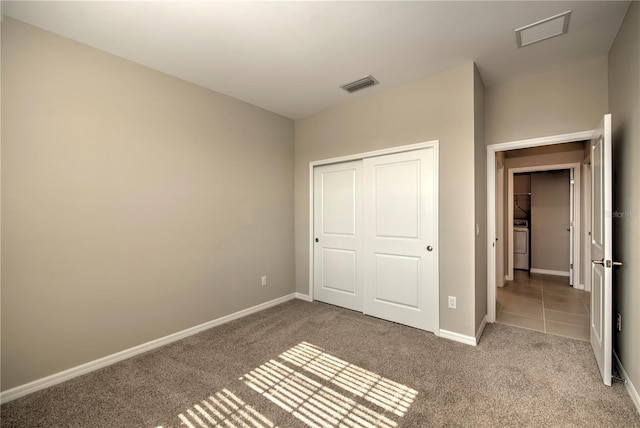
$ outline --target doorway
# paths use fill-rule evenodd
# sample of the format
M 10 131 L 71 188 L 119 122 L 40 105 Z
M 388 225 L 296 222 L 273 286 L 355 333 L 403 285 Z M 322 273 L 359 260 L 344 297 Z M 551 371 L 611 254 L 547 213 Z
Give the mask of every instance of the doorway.
M 613 240 L 611 215 L 612 209 L 612 137 L 611 114 L 605 114 L 595 130 L 487 146 L 487 254 L 487 322 L 496 322 L 496 253 L 495 249 L 496 223 L 496 205 L 495 184 L 496 153 L 500 151 L 529 147 L 545 146 L 562 143 L 580 141 L 589 141 L 589 156 L 585 153 L 583 166 L 590 164 L 591 218 L 588 240 L 591 249 L 590 266 L 591 270 L 590 333 L 590 341 L 604 384 L 611 385 L 611 372 L 612 350 L 611 344 L 612 328 L 611 306 L 612 286 L 612 271 L 614 266 L 622 264 L 612 259 Z M 582 167 L 583 174 L 590 169 Z
M 540 155 L 532 156 L 532 152 L 538 154 L 542 150 L 522 149 L 511 152 L 511 160 L 518 159 L 517 166 L 531 161 L 540 165 L 514 168 L 506 152 L 506 165 L 508 181 L 508 206 L 507 223 L 510 227 L 509 238 L 506 242 L 509 258 L 507 279 L 502 288 L 497 288 L 496 322 L 507 324 L 585 341 L 589 341 L 590 293 L 583 291 L 584 285 L 579 275 L 581 260 L 580 248 L 581 210 L 581 162 L 562 164 L 544 164 Z M 582 161 L 584 157 L 584 142 L 551 146 L 545 149 L 549 159 L 575 158 Z
M 496 251 L 496 245 L 504 245 L 505 240 L 501 243 L 494 240 L 497 235 L 496 212 L 496 184 L 497 154 L 504 151 L 528 148 L 541 147 L 573 142 L 589 140 L 593 134 L 592 130 L 574 133 L 564 134 L 555 136 L 503 143 L 487 146 L 487 237 L 487 255 L 487 322 L 495 322 L 496 318 L 497 276 L 504 275 L 504 272 L 496 272 L 497 265 L 496 254 L 501 252 Z M 507 238 L 513 234 L 513 223 L 507 226 Z M 504 251 L 505 259 L 508 258 L 508 251 Z
M 582 197 L 581 162 L 574 163 L 552 164 L 528 167 L 513 167 L 507 169 L 507 212 L 506 221 L 507 237 L 505 250 L 508 256 L 506 280 L 514 280 L 514 269 L 524 269 L 536 274 L 569 277 L 569 285 L 579 289 L 585 289 L 580 275 L 582 238 L 581 232 L 582 222 Z M 518 250 L 516 239 L 525 234 L 526 229 L 526 248 Z M 585 143 L 579 142 L 580 147 Z

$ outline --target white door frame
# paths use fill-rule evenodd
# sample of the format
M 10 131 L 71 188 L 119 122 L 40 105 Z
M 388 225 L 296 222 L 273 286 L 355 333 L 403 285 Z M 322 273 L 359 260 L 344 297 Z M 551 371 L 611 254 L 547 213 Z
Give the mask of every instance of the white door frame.
M 430 141 L 394 147 L 378 150 L 332 158 L 309 162 L 309 234 L 308 238 L 309 248 L 309 288 L 308 295 L 310 301 L 313 301 L 314 273 L 314 179 L 314 167 L 324 165 L 364 159 L 377 156 L 386 155 L 434 147 L 438 148 L 439 144 L 439 140 Z M 437 202 L 439 199 L 439 175 L 437 175 L 434 185 L 436 194 L 435 197 Z M 436 264 L 436 270 L 435 274 L 439 292 L 439 260 Z M 439 164 L 439 157 L 436 157 L 436 168 Z M 439 298 L 435 309 L 439 311 Z M 439 317 L 435 317 L 438 321 L 436 327 L 439 328 Z M 436 223 L 438 223 L 438 212 L 436 212 Z M 438 241 L 433 245 L 438 249 Z M 437 224 L 435 229 L 439 230 Z M 436 242 L 438 237 L 436 233 Z
M 582 234 L 583 250 L 583 255 L 581 278 L 583 281 L 585 291 L 591 292 L 591 208 L 591 188 L 590 184 L 591 180 L 591 169 L 590 164 L 591 158 L 589 154 L 588 159 L 583 162 L 582 168 L 583 196 L 581 211 L 582 210 L 584 214 L 582 222 L 584 230 Z
M 494 224 L 499 225 L 496 231 L 496 271 L 498 276 L 496 278 L 496 287 L 503 287 L 505 280 L 505 271 L 504 254 L 506 246 L 504 238 L 504 186 L 505 166 L 503 165 L 496 169 L 496 220 Z
M 508 257 L 507 280 L 513 280 L 514 272 L 514 264 L 513 247 L 514 249 L 513 234 L 514 198 L 513 194 L 514 180 L 514 174 L 528 172 L 538 172 L 556 170 L 573 170 L 575 174 L 575 179 L 576 193 L 573 195 L 575 199 L 570 200 L 570 207 L 574 216 L 573 230 L 579 230 L 581 222 L 580 215 L 580 195 L 579 195 L 581 183 L 580 178 L 581 162 L 574 163 L 554 164 L 528 167 L 520 167 L 510 168 L 507 170 L 508 176 L 507 197 L 508 201 L 508 211 L 507 220 L 508 234 L 507 239 L 508 245 L 506 249 Z M 579 274 L 576 273 L 582 262 L 580 258 L 579 234 L 573 233 L 573 239 L 570 243 L 573 253 L 570 263 L 574 263 L 574 288 L 580 289 L 584 289 L 579 280 Z M 578 207 L 577 211 L 574 207 Z
M 487 163 L 486 167 L 487 177 L 487 322 L 494 323 L 496 316 L 496 253 L 495 249 L 496 229 L 496 210 L 495 205 L 496 201 L 495 186 L 496 173 L 495 168 L 495 161 L 496 152 L 508 150 L 512 150 L 587 140 L 590 140 L 594 132 L 593 130 L 579 132 L 524 140 L 495 144 L 487 146 Z

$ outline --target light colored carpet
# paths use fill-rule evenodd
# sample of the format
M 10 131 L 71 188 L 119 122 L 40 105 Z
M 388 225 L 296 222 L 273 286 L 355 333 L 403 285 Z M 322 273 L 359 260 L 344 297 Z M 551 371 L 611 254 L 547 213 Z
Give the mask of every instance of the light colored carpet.
M 602 385 L 589 343 L 498 324 L 488 325 L 477 348 L 436 337 L 431 334 L 328 305 L 295 300 L 219 327 L 3 405 L 0 410 L 1 427 L 197 427 L 220 426 L 277 427 L 338 426 L 352 427 L 511 426 L 640 427 L 640 417 L 622 384 Z

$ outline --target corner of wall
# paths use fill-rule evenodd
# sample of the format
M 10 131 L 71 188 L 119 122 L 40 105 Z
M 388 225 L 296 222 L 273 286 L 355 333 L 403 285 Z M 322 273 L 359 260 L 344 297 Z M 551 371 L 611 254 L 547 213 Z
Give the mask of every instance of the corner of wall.
M 486 159 L 487 153 L 484 138 L 485 88 L 483 80 L 477 67 L 474 62 L 473 66 L 474 76 L 474 98 L 473 102 L 474 110 L 474 193 L 475 243 L 475 288 L 474 292 L 475 298 L 475 331 L 479 329 L 486 320 L 487 310 L 487 237 L 486 203 L 487 199 L 486 188 Z

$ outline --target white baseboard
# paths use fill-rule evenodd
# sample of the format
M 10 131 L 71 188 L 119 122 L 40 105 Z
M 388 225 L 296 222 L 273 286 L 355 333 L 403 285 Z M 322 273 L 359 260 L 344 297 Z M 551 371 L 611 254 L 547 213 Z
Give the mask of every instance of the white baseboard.
M 438 336 L 441 337 L 458 342 L 473 346 L 477 346 L 477 341 L 475 337 L 471 336 L 463 335 L 459 333 L 449 331 L 440 329 Z
M 566 271 L 547 270 L 545 269 L 532 268 L 531 267 L 530 272 L 536 274 L 550 275 L 557 276 L 570 277 L 570 272 Z
M 234 313 L 151 341 L 122 351 L 60 372 L 5 391 L 0 392 L 0 403 L 4 403 L 60 383 L 107 366 L 134 356 L 157 348 L 193 335 L 203 331 L 269 308 L 294 299 L 297 293 L 292 293 L 282 297 L 245 309 Z
M 585 285 L 583 284 L 574 284 L 573 288 L 576 289 L 581 290 L 585 290 Z
M 295 292 L 295 298 L 305 301 L 310 302 L 314 301 L 313 300 L 309 295 Z
M 616 363 L 620 373 L 625 380 L 625 385 L 626 389 L 637 409 L 640 414 L 640 396 L 637 390 L 631 381 L 622 364 L 615 351 L 614 350 L 613 354 L 615 362 Z
M 475 337 L 469 336 L 454 332 L 440 329 L 437 336 L 469 345 L 473 346 L 477 346 L 487 323 L 487 316 L 485 315 L 476 333 Z
M 475 345 L 474 346 L 478 344 L 485 328 L 487 323 L 487 316 L 485 315 L 476 333 L 475 341 Z

